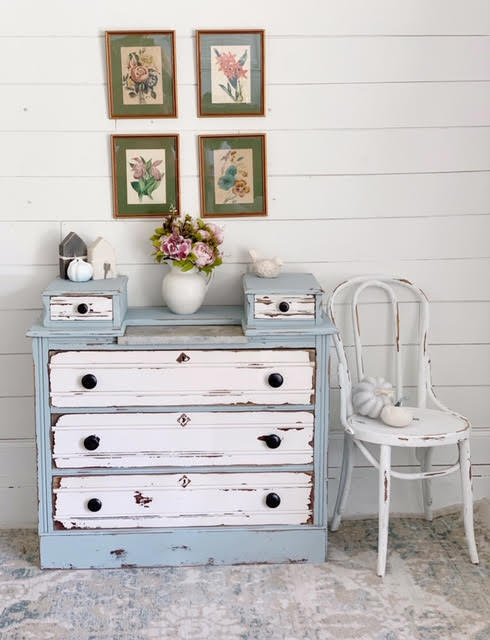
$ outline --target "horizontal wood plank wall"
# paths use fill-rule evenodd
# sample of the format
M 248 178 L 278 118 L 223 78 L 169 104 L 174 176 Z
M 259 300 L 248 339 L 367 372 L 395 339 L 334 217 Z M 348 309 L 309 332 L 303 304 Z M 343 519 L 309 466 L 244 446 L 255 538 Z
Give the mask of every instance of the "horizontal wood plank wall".
M 129 276 L 130 305 L 160 304 L 160 284 L 164 268 L 151 262 L 148 239 L 154 222 L 112 220 L 109 133 L 181 133 L 181 186 L 183 210 L 199 212 L 197 137 L 198 133 L 265 131 L 268 137 L 269 217 L 264 220 L 232 220 L 226 224 L 225 261 L 208 296 L 208 303 L 240 303 L 238 279 L 245 268 L 248 248 L 284 256 L 288 270 L 313 271 L 327 291 L 347 277 L 364 273 L 396 273 L 414 280 L 425 290 L 432 303 L 432 356 L 436 389 L 441 398 L 473 421 L 474 481 L 477 498 L 490 493 L 490 239 L 490 5 L 487 0 L 382 0 L 366 1 L 304 0 L 301 12 L 285 11 L 283 0 L 249 0 L 249 12 L 267 32 L 267 118 L 198 119 L 196 115 L 195 28 L 239 28 L 216 0 L 190 0 L 169 15 L 160 0 L 147 0 L 144 7 L 152 22 L 134 24 L 134 5 L 128 0 L 106 0 L 90 8 L 59 0 L 9 0 L 0 25 L 0 56 L 7 61 L 0 80 L 0 193 L 0 500 L 0 526 L 34 526 L 36 515 L 32 364 L 29 341 L 23 335 L 40 311 L 40 291 L 56 273 L 57 243 L 68 231 L 76 231 L 89 242 L 101 234 L 116 245 L 120 270 Z M 108 119 L 103 31 L 152 27 L 176 30 L 179 119 L 115 121 Z M 350 514 L 376 513 L 376 480 L 374 472 L 359 459 L 349 509 Z M 337 392 L 333 387 L 329 466 L 331 504 L 336 492 L 342 437 L 337 418 Z M 394 481 L 394 512 L 421 512 L 421 491 Z M 457 479 L 453 475 L 436 483 L 435 508 L 461 501 Z M 380 302 L 372 299 L 364 321 L 375 328 Z M 416 459 L 407 451 L 395 458 L 395 464 L 411 469 Z M 383 357 L 383 346 L 367 347 L 373 362 Z M 383 344 L 387 328 L 379 324 L 375 344 Z M 447 450 L 436 464 L 453 461 L 455 453 Z

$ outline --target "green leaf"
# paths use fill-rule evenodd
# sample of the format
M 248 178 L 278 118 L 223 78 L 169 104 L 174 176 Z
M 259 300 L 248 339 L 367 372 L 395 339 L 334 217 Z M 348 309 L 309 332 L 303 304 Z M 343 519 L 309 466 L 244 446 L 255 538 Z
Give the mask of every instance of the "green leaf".
M 132 188 L 140 195 L 140 185 L 138 181 L 132 181 L 131 184 Z
M 247 59 L 248 55 L 248 51 L 246 49 L 243 55 L 242 55 L 238 61 L 238 64 L 242 66 L 243 66 Z
M 146 169 L 148 172 L 151 168 L 152 164 L 152 159 L 150 158 L 145 164 Z

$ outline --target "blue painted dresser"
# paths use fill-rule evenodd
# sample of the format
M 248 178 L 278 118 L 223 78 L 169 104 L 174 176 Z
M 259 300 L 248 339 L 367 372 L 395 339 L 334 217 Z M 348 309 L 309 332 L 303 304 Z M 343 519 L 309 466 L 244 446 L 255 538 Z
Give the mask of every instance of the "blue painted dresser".
M 178 316 L 163 308 L 127 308 L 126 277 L 77 284 L 57 278 L 43 293 L 44 314 L 30 331 L 35 362 L 40 544 L 42 568 L 73 568 L 293 562 L 323 562 L 326 557 L 327 530 L 326 461 L 328 417 L 328 360 L 329 336 L 334 330 L 322 309 L 322 291 L 312 274 L 283 274 L 274 280 L 247 275 L 243 279 L 244 306 L 204 307 L 192 316 Z

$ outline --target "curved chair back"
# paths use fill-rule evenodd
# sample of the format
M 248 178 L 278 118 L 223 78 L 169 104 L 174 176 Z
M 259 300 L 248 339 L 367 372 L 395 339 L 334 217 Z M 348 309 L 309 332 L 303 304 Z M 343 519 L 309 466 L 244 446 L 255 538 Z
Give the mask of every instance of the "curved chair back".
M 384 276 L 362 276 L 350 279 L 338 285 L 328 300 L 328 313 L 333 323 L 337 325 L 338 316 L 348 314 L 351 320 L 356 374 L 357 381 L 369 375 L 375 377 L 383 376 L 393 383 L 397 400 L 407 395 L 404 389 L 404 360 L 408 349 L 416 349 L 416 406 L 425 408 L 427 401 L 427 393 L 439 405 L 432 392 L 430 380 L 430 366 L 427 348 L 427 338 L 429 326 L 429 307 L 427 298 L 422 291 L 406 279 Z M 388 334 L 391 338 L 387 341 L 387 335 L 382 335 L 381 343 L 391 348 L 394 367 L 390 378 L 384 371 L 366 371 L 363 353 L 361 310 L 362 304 L 361 297 L 374 290 L 381 291 L 389 303 L 388 308 L 379 304 L 379 295 L 371 302 L 370 325 L 385 328 L 381 311 L 388 315 Z M 341 388 L 341 418 L 345 427 L 345 418 L 352 415 L 351 394 L 352 382 L 340 332 L 334 339 L 338 360 L 339 383 Z M 404 341 L 402 334 L 401 307 L 405 307 L 409 316 L 413 318 L 414 302 L 418 307 L 418 317 L 414 335 L 413 319 L 409 337 Z M 344 337 L 349 332 L 344 331 Z M 340 313 L 341 306 L 344 313 Z

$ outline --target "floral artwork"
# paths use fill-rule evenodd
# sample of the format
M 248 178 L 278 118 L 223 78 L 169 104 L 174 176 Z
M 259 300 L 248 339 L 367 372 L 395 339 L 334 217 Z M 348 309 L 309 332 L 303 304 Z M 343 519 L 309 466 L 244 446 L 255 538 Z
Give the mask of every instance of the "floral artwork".
M 162 66 L 161 51 L 160 47 L 152 46 L 150 47 L 121 47 L 121 56 L 123 99 L 123 103 L 127 105 L 136 104 L 163 104 L 163 96 L 161 70 Z
M 107 63 L 107 81 L 109 114 L 111 118 L 173 118 L 177 116 L 176 76 L 175 59 L 175 31 L 107 31 L 105 35 Z
M 126 149 L 127 175 L 127 200 L 128 204 L 142 204 L 151 202 L 156 203 L 166 203 L 166 197 L 165 180 L 163 180 L 165 173 L 165 149 Z
M 227 103 L 246 104 L 251 102 L 250 54 L 250 46 L 223 46 L 213 45 L 211 48 L 211 62 L 212 104 Z
M 223 241 L 223 229 L 219 225 L 204 222 L 201 218 L 196 219 L 187 214 L 180 217 L 175 213 L 163 221 L 162 227 L 156 228 L 151 240 L 154 250 L 153 256 L 157 262 L 170 261 L 183 271 L 189 271 L 194 267 L 208 275 L 216 267 L 222 264 L 222 255 L 220 247 Z
M 214 176 L 215 184 L 215 204 L 234 204 L 238 203 L 247 204 L 254 202 L 253 179 L 253 149 L 241 149 L 235 150 L 229 149 L 227 150 L 217 150 L 213 151 L 215 172 Z

